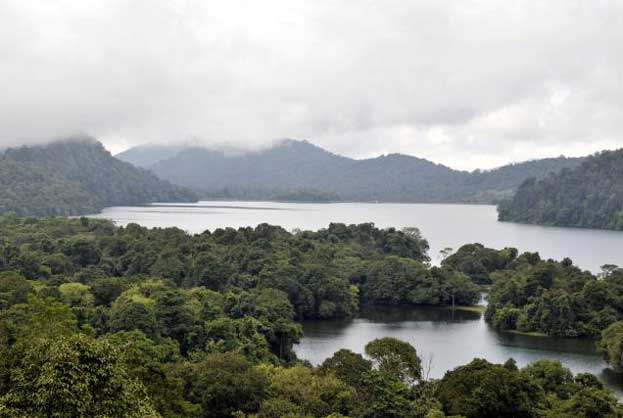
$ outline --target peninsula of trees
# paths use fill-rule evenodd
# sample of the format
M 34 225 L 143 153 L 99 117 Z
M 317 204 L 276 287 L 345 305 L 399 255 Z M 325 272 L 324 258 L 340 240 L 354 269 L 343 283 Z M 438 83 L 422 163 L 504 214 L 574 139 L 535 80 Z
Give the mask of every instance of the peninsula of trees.
M 527 252 L 520 255 L 514 247 L 497 250 L 486 248 L 479 244 L 470 244 L 464 246 L 443 261 L 442 266 L 465 273 L 475 282 L 490 285 L 486 315 L 487 320 L 498 329 L 567 337 L 599 337 L 605 329 L 623 319 L 623 269 L 610 265 L 603 266 L 603 272 L 597 275 L 578 269 L 569 258 L 558 261 L 541 259 L 538 253 Z
M 13 148 L 9 148 L 0 153 L 0 213 L 14 212 L 20 215 L 38 216 L 53 215 L 78 215 L 98 212 L 104 207 L 118 205 L 133 205 L 153 202 L 190 201 L 196 200 L 195 194 L 182 187 L 173 185 L 156 177 L 147 171 L 136 167 L 112 157 L 99 142 L 87 137 L 80 137 L 57 141 L 46 145 Z
M 605 151 L 589 157 L 578 167 L 565 169 L 556 174 L 552 174 L 540 179 L 530 178 L 523 183 L 512 198 L 501 203 L 498 208 L 499 220 L 526 223 L 561 226 L 623 230 L 623 150 Z

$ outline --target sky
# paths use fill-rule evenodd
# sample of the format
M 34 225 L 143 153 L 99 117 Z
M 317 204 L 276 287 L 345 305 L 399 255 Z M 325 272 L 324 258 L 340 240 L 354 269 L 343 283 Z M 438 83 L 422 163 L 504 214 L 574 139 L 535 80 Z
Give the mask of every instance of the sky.
M 113 153 L 141 143 L 197 143 L 256 149 L 266 147 L 283 138 L 305 139 L 336 153 L 360 159 L 395 152 L 419 156 L 460 169 L 491 168 L 510 162 L 560 155 L 576 156 L 623 147 L 623 1 L 600 0 L 498 1 L 474 0 L 449 1 L 370 0 L 197 1 L 159 0 L 58 0 L 51 2 L 24 0 L 1 0 L 0 5 L 0 147 L 37 143 L 76 133 L 87 133 L 102 141 Z

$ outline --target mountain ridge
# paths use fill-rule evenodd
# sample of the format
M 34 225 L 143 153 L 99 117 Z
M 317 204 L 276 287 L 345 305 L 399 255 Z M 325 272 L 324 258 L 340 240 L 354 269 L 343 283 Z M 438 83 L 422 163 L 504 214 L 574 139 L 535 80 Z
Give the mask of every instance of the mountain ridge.
M 398 153 L 363 159 L 355 159 L 335 154 L 308 141 L 286 139 L 268 149 L 230 154 L 223 151 L 198 146 L 175 148 L 167 155 L 161 152 L 163 158 L 145 167 L 159 177 L 195 190 L 203 197 L 246 199 L 274 199 L 278 196 L 316 194 L 321 193 L 345 201 L 367 201 L 445 203 L 494 203 L 511 195 L 521 182 L 531 176 L 540 178 L 550 172 L 578 165 L 583 159 L 561 157 L 517 163 L 490 170 L 469 172 L 455 169 L 419 157 Z M 141 156 L 136 147 L 116 156 L 129 162 L 137 161 Z

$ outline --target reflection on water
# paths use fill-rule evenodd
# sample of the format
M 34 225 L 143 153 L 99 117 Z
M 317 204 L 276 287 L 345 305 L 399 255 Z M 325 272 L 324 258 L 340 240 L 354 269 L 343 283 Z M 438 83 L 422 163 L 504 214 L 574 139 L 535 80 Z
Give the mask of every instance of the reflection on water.
M 407 341 L 415 346 L 424 364 L 431 364 L 429 375 L 434 378 L 442 377 L 446 371 L 467 363 L 474 358 L 483 358 L 495 363 L 503 363 L 509 358 L 514 358 L 520 367 L 540 358 L 559 360 L 575 373 L 588 372 L 595 374 L 617 392 L 622 393 L 621 377 L 606 370 L 606 363 L 596 354 L 594 341 L 587 339 L 570 339 L 513 334 L 496 332 L 485 322 L 482 314 L 478 312 L 427 307 L 410 308 L 400 307 L 371 307 L 363 309 L 358 318 L 347 320 L 307 321 L 303 323 L 305 337 L 295 349 L 299 357 L 317 365 L 343 347 L 362 354 L 366 343 L 376 338 L 391 336 Z

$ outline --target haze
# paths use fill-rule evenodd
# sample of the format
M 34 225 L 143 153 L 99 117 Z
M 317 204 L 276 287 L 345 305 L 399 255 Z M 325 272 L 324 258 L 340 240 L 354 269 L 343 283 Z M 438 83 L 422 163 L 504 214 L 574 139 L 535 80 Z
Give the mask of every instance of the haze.
M 429 1 L 167 1 L 41 1 L 7 0 L 0 3 L 0 146 L 28 144 L 78 132 L 90 133 L 115 152 L 140 143 L 173 143 L 194 142 L 260 149 L 283 137 L 308 140 L 334 152 L 357 158 L 393 152 L 412 154 L 460 169 L 489 168 L 509 162 L 563 154 L 573 156 L 623 147 L 623 1 Z

